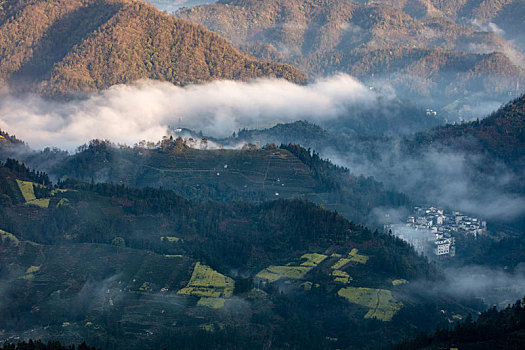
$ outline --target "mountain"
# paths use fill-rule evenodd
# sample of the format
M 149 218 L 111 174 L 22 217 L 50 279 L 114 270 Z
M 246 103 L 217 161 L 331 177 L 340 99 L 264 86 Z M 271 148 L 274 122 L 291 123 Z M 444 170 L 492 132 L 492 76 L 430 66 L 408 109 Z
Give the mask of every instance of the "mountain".
M 263 76 L 284 78 L 298 82 L 304 80 L 303 74 L 295 68 L 286 65 L 260 61 L 240 52 L 229 44 L 227 40 L 199 26 L 168 15 L 141 1 L 122 0 L 39 0 L 35 1 L 8 1 L 3 3 L 0 12 L 0 79 L 8 82 L 11 88 L 17 90 L 36 90 L 46 95 L 59 96 L 104 89 L 116 84 L 126 83 L 145 78 L 169 81 L 179 85 L 202 82 L 219 79 L 249 79 Z
M 473 310 L 441 297 L 427 299 L 412 293 L 409 282 L 423 279 L 429 281 L 441 278 L 441 273 L 405 243 L 393 237 L 352 224 L 338 214 L 300 200 L 280 200 L 258 204 L 187 201 L 171 191 L 151 188 L 137 189 L 120 185 L 88 184 L 69 180 L 53 186 L 44 174 L 30 170 L 14 159 L 0 165 L 0 224 L 1 338 L 55 339 L 65 343 L 77 343 L 83 340 L 97 347 L 121 349 L 139 348 L 214 348 L 235 346 L 245 348 L 275 347 L 332 348 L 348 347 L 371 348 L 441 325 L 446 319 L 439 310 L 465 315 Z
M 470 26 L 457 24 L 451 19 L 441 16 L 413 17 L 398 7 L 378 1 L 362 3 L 338 0 L 290 0 L 286 1 L 224 0 L 214 4 L 193 7 L 179 10 L 175 15 L 203 24 L 208 28 L 228 38 L 235 45 L 259 57 L 277 59 L 294 65 L 314 76 L 343 71 L 365 80 L 372 85 L 383 85 L 386 80 L 408 96 L 424 96 L 436 100 L 441 99 L 450 102 L 480 93 L 506 100 L 509 92 L 515 93 L 517 83 L 524 84 L 524 75 L 520 65 L 523 61 L 523 53 L 496 33 L 483 31 Z
M 273 143 L 296 142 L 307 148 L 315 149 L 321 156 L 350 169 L 352 173 L 372 177 L 388 188 L 406 194 L 415 202 L 442 206 L 455 210 L 463 211 L 496 223 L 512 224 L 514 228 L 495 228 L 493 232 L 523 232 L 524 224 L 522 211 L 525 189 L 525 183 L 522 174 L 525 168 L 523 134 L 523 111 L 524 97 L 522 96 L 481 120 L 437 127 L 411 135 L 371 136 L 348 135 L 343 127 L 335 125 L 328 130 L 304 121 L 280 125 L 264 130 L 240 130 L 234 137 L 214 141 L 228 145 L 239 143 Z

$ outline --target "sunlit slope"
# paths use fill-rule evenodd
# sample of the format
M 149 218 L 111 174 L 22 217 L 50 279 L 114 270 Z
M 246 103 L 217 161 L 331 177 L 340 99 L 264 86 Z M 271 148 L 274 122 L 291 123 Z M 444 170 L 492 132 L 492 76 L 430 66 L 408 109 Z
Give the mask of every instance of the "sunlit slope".
M 127 83 L 144 78 L 165 80 L 179 85 L 221 79 L 247 79 L 259 77 L 279 77 L 297 81 L 303 80 L 303 74 L 294 68 L 285 65 L 259 61 L 239 52 L 224 39 L 200 26 L 170 16 L 141 1 L 125 0 L 40 0 L 35 1 L 5 2 L 0 11 L 0 77 L 10 82 L 13 88 L 35 89 L 47 94 L 60 95 L 104 89 L 115 84 Z

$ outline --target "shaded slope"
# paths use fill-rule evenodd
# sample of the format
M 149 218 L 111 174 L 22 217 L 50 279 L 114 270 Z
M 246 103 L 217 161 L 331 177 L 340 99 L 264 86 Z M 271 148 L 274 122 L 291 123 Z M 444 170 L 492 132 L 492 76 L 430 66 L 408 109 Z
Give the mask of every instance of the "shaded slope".
M 397 322 L 364 319 L 369 309 L 336 296 L 341 286 L 328 272 L 343 254 L 358 258 L 338 267 L 352 273 L 352 285 L 391 290 L 395 298 L 410 292 L 407 287 L 392 287 L 392 279 L 438 278 L 440 274 L 410 247 L 398 239 L 354 225 L 339 215 L 307 202 L 281 200 L 257 205 L 238 203 L 190 202 L 167 190 L 136 189 L 106 184 L 89 185 L 67 181 L 58 188 L 48 208 L 22 204 L 0 205 L 0 280 L 2 284 L 1 324 L 5 336 L 15 335 L 76 340 L 82 338 L 97 346 L 117 348 L 165 348 L 176 344 L 178 348 L 213 347 L 217 344 L 233 344 L 245 348 L 260 347 L 267 340 L 265 334 L 271 333 L 274 346 L 326 347 L 328 334 L 341 338 L 339 345 L 366 345 L 370 340 L 360 334 L 376 334 L 374 343 L 411 334 L 412 323 L 402 315 L 405 305 L 399 311 Z M 303 263 L 304 257 L 308 260 L 308 272 L 297 281 L 293 280 L 286 285 L 293 293 L 281 293 L 277 286 L 254 285 L 252 277 L 271 265 Z M 202 282 L 208 291 L 214 292 L 214 284 L 203 282 L 223 277 L 210 269 L 222 273 L 231 288 L 232 277 L 235 281 L 232 299 L 229 291 L 224 306 L 220 311 L 201 304 L 198 295 L 184 295 L 195 274 L 203 273 Z M 9 182 L 18 177 L 14 164 L 0 166 L 0 172 Z M 294 334 L 304 329 L 313 331 L 307 340 Z M 434 323 L 443 318 L 431 312 Z M 307 291 L 301 285 L 310 282 L 311 291 Z M 411 300 L 406 308 L 420 307 Z M 1 184 L 0 193 L 10 195 Z M 218 332 L 204 332 L 206 326 Z M 335 322 L 345 326 L 333 328 Z M 351 328 L 353 336 L 345 336 Z
M 283 145 L 279 148 L 272 146 L 257 150 L 203 150 L 187 148 L 177 149 L 176 140 L 169 143 L 168 139 L 166 148 L 148 149 L 139 147 L 123 149 L 117 149 L 109 144 L 94 141 L 81 152 L 60 161 L 51 171 L 58 178 L 65 176 L 81 179 L 87 181 L 112 182 L 141 187 L 159 187 L 171 189 L 190 199 L 227 201 L 238 200 L 257 202 L 282 198 L 301 198 L 316 202 L 331 210 L 336 210 L 351 219 L 364 224 L 368 214 L 375 206 L 405 206 L 410 202 L 403 194 L 386 189 L 379 183 L 370 178 L 353 176 L 348 169 L 338 167 L 327 161 L 321 159 L 318 154 L 295 145 Z
M 437 143 L 471 153 L 488 153 L 509 163 L 515 162 L 517 164 L 523 161 L 525 154 L 525 95 L 524 95 L 501 108 L 483 120 L 457 125 L 449 125 L 437 128 L 427 133 L 420 134 L 416 138 L 419 142 L 424 144 L 431 143 Z

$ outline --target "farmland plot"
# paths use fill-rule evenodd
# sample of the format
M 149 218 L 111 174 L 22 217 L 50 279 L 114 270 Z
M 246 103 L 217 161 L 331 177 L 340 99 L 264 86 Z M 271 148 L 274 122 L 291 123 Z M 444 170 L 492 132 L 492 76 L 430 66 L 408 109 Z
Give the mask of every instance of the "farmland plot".
M 183 289 L 179 290 L 178 294 L 196 296 L 201 298 L 198 303 L 198 305 L 216 308 L 221 308 L 224 304 L 224 298 L 228 298 L 232 296 L 234 288 L 234 280 L 229 277 L 225 276 L 210 268 L 197 262 L 189 282 Z
M 24 181 L 16 179 L 16 181 L 26 203 L 26 204 L 30 204 L 40 206 L 38 207 L 49 208 L 50 198 L 36 198 L 34 191 L 34 186 L 38 186 L 42 187 L 42 185 L 29 181 Z
M 358 249 L 354 248 L 350 252 L 347 257 L 341 258 L 331 267 L 331 269 L 336 270 L 340 269 L 342 267 L 351 262 L 355 262 L 363 264 L 367 264 L 369 257 L 365 255 L 359 254 L 358 253 Z
M 366 313 L 365 318 L 375 318 L 382 321 L 390 321 L 397 311 L 401 309 L 402 304 L 396 301 L 389 290 L 382 289 L 362 288 L 348 287 L 339 290 L 338 295 L 353 303 L 369 308 L 369 311 Z
M 323 254 L 315 253 L 306 253 L 301 256 L 302 261 L 306 259 L 296 267 L 296 262 L 281 266 L 273 265 L 259 272 L 256 276 L 258 278 L 264 279 L 271 283 L 272 283 L 282 278 L 293 280 L 299 280 L 304 279 L 305 275 L 314 268 L 315 268 L 329 257 Z
M 11 245 L 18 246 L 20 242 L 19 241 L 17 237 L 10 233 L 2 230 L 0 228 L 0 234 L 1 242 L 4 243 L 10 243 Z
M 327 258 L 327 256 L 322 254 L 314 253 L 308 253 L 301 256 L 302 259 L 306 259 L 306 261 L 300 264 L 302 265 L 300 266 L 316 267 Z

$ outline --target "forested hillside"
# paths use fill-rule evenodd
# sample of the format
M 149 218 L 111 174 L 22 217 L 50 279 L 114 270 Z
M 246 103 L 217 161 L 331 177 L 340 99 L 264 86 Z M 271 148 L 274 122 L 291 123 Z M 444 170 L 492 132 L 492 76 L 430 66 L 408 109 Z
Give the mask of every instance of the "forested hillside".
M 187 201 L 171 191 L 150 188 L 136 189 L 120 185 L 90 184 L 68 181 L 51 186 L 45 174 L 30 171 L 17 161 L 11 160 L 1 165 L 0 190 L 3 200 L 0 210 L 0 280 L 4 286 L 0 305 L 2 337 L 16 336 L 59 340 L 66 343 L 77 343 L 84 340 L 96 347 L 121 349 L 147 345 L 153 348 L 180 346 L 184 348 L 233 346 L 252 347 L 266 346 L 311 348 L 351 346 L 372 347 L 413 334 L 413 329 L 426 330 L 445 321 L 438 310 L 443 308 L 463 315 L 472 310 L 444 298 L 433 300 L 428 304 L 409 288 L 409 281 L 440 279 L 441 273 L 401 240 L 351 223 L 339 215 L 307 202 L 281 200 L 259 204 L 196 202 Z M 421 310 L 422 328 L 410 315 Z
M 111 182 L 140 187 L 159 187 L 171 189 L 187 198 L 197 200 L 240 201 L 257 202 L 282 198 L 299 198 L 313 201 L 331 210 L 336 210 L 349 219 L 366 224 L 370 210 L 378 206 L 404 207 L 410 204 L 408 198 L 400 193 L 390 190 L 371 178 L 354 176 L 349 169 L 342 168 L 320 158 L 319 154 L 296 145 L 281 145 L 280 147 L 270 144 L 259 149 L 254 145 L 243 150 L 225 149 L 214 149 L 208 150 L 190 147 L 194 139 L 181 139 L 166 138 L 152 149 L 138 145 L 134 147 L 117 147 L 108 142 L 94 140 L 82 148 L 80 153 L 60 159 L 49 171 L 57 178 L 77 178 L 89 182 Z M 46 152 L 34 153 L 32 162 L 39 162 L 47 157 Z
M 262 76 L 283 78 L 298 82 L 304 80 L 303 74 L 295 68 L 286 65 L 260 61 L 243 54 L 233 47 L 224 39 L 200 26 L 170 16 L 141 1 L 125 0 L 41 0 L 37 1 L 5 1 L 0 10 L 0 78 L 9 83 L 13 89 L 36 90 L 47 95 L 58 96 L 103 89 L 115 84 L 128 83 L 143 78 L 169 81 L 179 85 L 222 79 L 248 79 Z
M 525 155 L 525 94 L 519 98 L 510 102 L 484 119 L 468 123 L 464 123 L 457 125 L 450 125 L 436 128 L 426 133 L 421 133 L 415 136 L 415 142 L 425 145 L 432 143 L 436 143 L 462 151 L 473 153 L 487 153 L 516 166 L 523 165 L 523 158 Z
M 4 350 L 76 350 L 74 349 L 83 350 L 98 350 L 97 348 L 88 346 L 85 342 L 81 343 L 77 348 L 75 345 L 63 346 L 60 342 L 56 341 L 49 341 L 45 343 L 40 340 L 30 340 L 26 342 L 24 341 L 16 343 L 5 342 L 1 349 Z
M 442 349 L 446 348 L 471 349 L 518 349 L 522 347 L 525 341 L 525 309 L 523 306 L 524 300 L 518 300 L 514 305 L 510 305 L 499 312 L 495 307 L 481 314 L 475 322 L 469 317 L 452 329 L 437 329 L 433 335 L 420 334 L 415 340 L 408 340 L 396 346 L 395 350 L 429 349 Z

